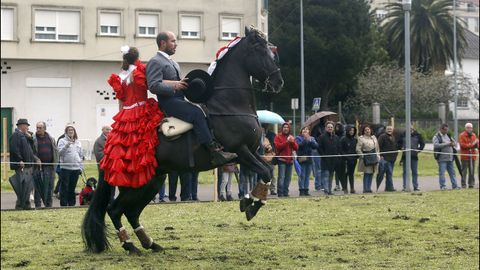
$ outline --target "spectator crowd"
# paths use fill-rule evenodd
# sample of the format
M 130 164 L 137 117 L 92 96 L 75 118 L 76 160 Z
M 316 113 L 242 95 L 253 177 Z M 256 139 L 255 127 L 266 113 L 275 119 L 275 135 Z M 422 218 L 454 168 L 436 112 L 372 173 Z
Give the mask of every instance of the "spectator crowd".
M 419 154 L 425 147 L 424 137 L 412 127 L 408 133 L 395 133 L 393 126 L 388 126 L 378 133 L 371 125 L 363 125 L 358 132 L 356 126 L 327 121 L 324 125 L 302 127 L 298 136 L 294 136 L 289 122 L 282 124 L 279 133 L 275 134 L 269 125 L 262 125 L 263 132 L 258 153 L 276 172 L 270 186 L 270 196 L 289 197 L 293 172 L 297 171 L 299 196 L 311 196 L 310 181 L 312 177 L 314 190 L 331 196 L 334 191 L 341 191 L 345 194 L 355 193 L 355 170 L 362 173 L 363 193 L 372 193 L 373 178 L 378 186 L 385 180 L 385 192 L 396 191 L 393 180 L 393 173 L 399 152 L 403 175 L 402 192 L 407 190 L 406 167 L 406 136 L 410 136 L 411 146 L 411 178 L 414 191 L 421 191 L 418 179 Z M 35 208 L 52 207 L 53 197 L 59 198 L 61 206 L 76 206 L 77 183 L 81 175 L 85 183 L 79 198 L 80 204 L 88 204 L 95 189 L 96 179 L 90 178 L 85 182 L 83 168 L 84 152 L 74 125 L 67 124 L 63 134 L 57 139 L 48 133 L 45 122 L 36 122 L 36 133 L 29 131 L 28 119 L 18 119 L 15 131 L 10 138 L 10 166 L 15 172 L 10 181 L 17 195 L 16 209 L 32 209 L 31 200 L 32 195 Z M 479 141 L 471 123 L 467 123 L 463 132 L 459 135 L 458 142 L 459 148 L 457 152 L 455 139 L 449 135 L 449 128 L 447 124 L 442 124 L 439 130 L 432 139 L 434 156 L 438 164 L 439 188 L 444 191 L 447 187 L 445 174 L 448 173 L 452 189 L 471 188 L 475 187 L 475 170 L 478 153 Z M 219 167 L 217 191 L 219 201 L 233 201 L 232 186 L 235 179 L 238 184 L 238 198 L 242 198 L 251 192 L 257 181 L 256 173 L 241 165 L 231 162 Z M 198 201 L 198 172 L 170 172 L 168 176 L 168 194 L 163 184 L 158 193 L 158 202 L 177 201 L 177 186 L 180 179 L 180 201 Z M 100 135 L 95 142 L 93 151 L 98 165 L 102 160 L 106 138 L 111 130 L 111 126 L 103 126 Z M 104 171 L 98 166 L 98 179 L 103 181 Z M 455 166 L 459 169 L 461 183 L 457 182 Z M 113 186 L 110 200 L 114 199 L 115 190 Z M 58 180 L 55 186 L 56 175 Z

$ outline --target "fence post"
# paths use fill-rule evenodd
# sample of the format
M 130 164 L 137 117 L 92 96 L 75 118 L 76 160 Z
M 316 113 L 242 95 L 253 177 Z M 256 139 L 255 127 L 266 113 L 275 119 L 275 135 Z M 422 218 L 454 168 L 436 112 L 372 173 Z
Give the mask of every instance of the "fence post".
M 8 169 L 7 162 L 7 119 L 8 118 L 4 117 L 2 119 L 2 133 L 3 139 L 2 143 L 3 149 L 3 162 L 2 177 L 2 181 L 6 181 L 7 179 L 7 167 Z
M 441 123 L 446 123 L 446 107 L 445 103 L 439 103 L 438 106 L 438 116 L 441 121 Z
M 380 124 L 380 104 L 376 102 L 375 101 L 372 105 L 372 120 L 373 124 Z

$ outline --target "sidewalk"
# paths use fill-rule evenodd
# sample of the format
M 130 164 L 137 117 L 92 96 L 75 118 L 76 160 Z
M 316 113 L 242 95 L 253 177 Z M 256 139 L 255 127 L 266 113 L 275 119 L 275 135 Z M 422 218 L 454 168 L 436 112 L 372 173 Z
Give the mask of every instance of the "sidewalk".
M 438 177 L 432 176 L 425 177 L 419 177 L 419 184 L 421 191 L 428 191 L 439 190 Z M 16 196 L 13 192 L 1 192 L 1 210 L 7 210 L 14 209 L 15 206 Z M 198 196 L 200 201 L 213 201 L 214 187 L 211 183 L 204 185 L 199 185 L 198 190 Z M 290 197 L 298 197 L 298 183 L 293 181 L 290 185 Z M 361 178 L 355 178 L 355 189 L 357 193 L 351 195 L 354 196 L 362 193 L 362 182 Z M 398 193 L 402 190 L 402 179 L 399 177 L 394 178 L 394 185 Z M 313 181 L 310 181 L 310 194 L 313 196 L 324 196 L 323 192 L 314 191 Z M 232 185 L 232 195 L 236 200 L 238 197 L 238 186 L 235 181 Z M 53 204 L 54 207 L 59 207 L 59 200 L 54 197 Z M 383 193 L 385 180 L 380 187 L 377 193 Z M 343 191 L 334 191 L 335 195 L 343 195 Z M 375 178 L 372 185 L 372 190 L 376 190 Z M 450 183 L 447 176 L 447 187 L 451 187 Z M 278 196 L 270 196 L 270 198 L 275 198 Z M 456 181 L 460 184 L 460 178 Z M 158 196 L 155 201 L 158 202 Z M 478 182 L 475 186 L 478 187 Z M 178 189 L 177 193 L 181 192 Z M 176 195 L 179 199 L 179 194 Z M 32 201 L 32 206 L 34 205 Z M 168 198 L 166 198 L 167 202 Z M 78 197 L 77 202 L 78 204 Z

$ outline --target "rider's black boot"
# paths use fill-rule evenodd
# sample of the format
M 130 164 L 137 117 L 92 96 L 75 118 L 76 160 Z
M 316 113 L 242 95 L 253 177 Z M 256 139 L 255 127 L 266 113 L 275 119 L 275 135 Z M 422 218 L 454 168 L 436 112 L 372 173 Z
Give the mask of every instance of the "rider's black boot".
M 211 163 L 216 166 L 218 166 L 223 165 L 236 158 L 238 156 L 234 153 L 226 152 L 222 151 L 222 148 L 216 143 L 212 141 L 208 146 L 208 148 L 212 156 L 212 158 Z

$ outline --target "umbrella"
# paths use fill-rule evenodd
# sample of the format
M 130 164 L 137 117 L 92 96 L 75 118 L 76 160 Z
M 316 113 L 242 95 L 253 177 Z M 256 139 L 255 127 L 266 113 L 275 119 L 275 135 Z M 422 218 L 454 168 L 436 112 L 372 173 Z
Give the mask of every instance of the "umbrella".
M 454 157 L 454 161 L 458 170 L 460 177 L 463 178 L 462 171 L 462 167 L 461 162 L 458 155 L 456 155 L 458 151 L 457 150 L 455 147 L 451 147 L 453 148 L 453 153 L 455 154 Z
M 26 206 L 26 202 L 28 201 L 30 195 L 28 191 L 29 189 L 25 180 L 25 175 L 22 170 L 22 172 L 20 173 L 16 173 L 8 179 L 13 188 L 15 193 L 16 193 L 17 199 L 20 204 L 15 207 L 19 207 L 24 210 Z
M 301 166 L 297 159 L 295 157 L 294 160 L 294 164 L 295 170 L 299 178 L 300 176 L 301 178 L 301 172 L 302 174 L 301 170 L 302 172 Z
M 46 204 L 48 188 L 48 184 L 45 180 L 44 174 L 43 170 L 36 170 L 34 174 L 34 183 L 35 193 L 39 194 L 44 204 L 45 206 Z
M 260 123 L 273 124 L 281 124 L 285 123 L 285 121 L 281 116 L 276 113 L 266 110 L 258 110 L 257 113 L 258 119 Z
M 319 123 L 320 119 L 326 116 L 333 115 L 337 115 L 336 113 L 329 111 L 322 111 L 314 114 L 309 117 L 304 124 L 304 126 L 308 126 L 313 127 Z
M 383 181 L 383 174 L 381 177 L 378 173 L 377 175 L 376 180 L 376 188 L 377 192 L 380 186 Z M 384 171 L 382 170 L 384 169 L 379 167 L 384 165 L 382 164 L 384 163 L 380 162 L 378 164 L 378 171 Z

